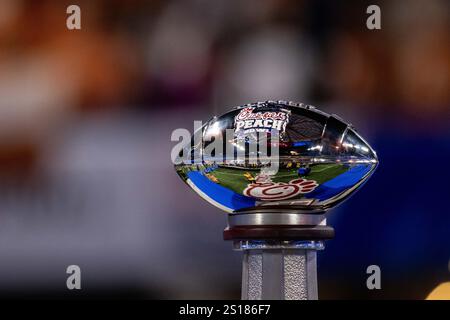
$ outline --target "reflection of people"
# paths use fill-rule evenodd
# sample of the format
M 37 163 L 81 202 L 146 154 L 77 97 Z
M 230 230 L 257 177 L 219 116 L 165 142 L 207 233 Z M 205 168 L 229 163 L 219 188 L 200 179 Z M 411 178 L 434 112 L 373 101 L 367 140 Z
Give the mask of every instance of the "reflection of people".
M 311 171 L 311 170 L 309 166 L 304 166 L 306 167 L 300 167 L 297 172 L 298 172 L 299 177 L 300 176 L 304 176 L 308 175 Z
M 255 179 L 252 174 L 248 173 L 250 172 L 246 172 L 245 171 L 244 176 L 248 181 L 253 182 L 255 181 Z

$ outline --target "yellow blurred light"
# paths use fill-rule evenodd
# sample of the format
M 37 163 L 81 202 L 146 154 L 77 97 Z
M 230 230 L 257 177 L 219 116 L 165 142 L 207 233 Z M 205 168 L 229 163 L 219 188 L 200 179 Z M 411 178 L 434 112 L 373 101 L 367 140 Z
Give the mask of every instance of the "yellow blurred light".
M 446 282 L 439 285 L 427 296 L 426 300 L 450 300 L 450 282 Z

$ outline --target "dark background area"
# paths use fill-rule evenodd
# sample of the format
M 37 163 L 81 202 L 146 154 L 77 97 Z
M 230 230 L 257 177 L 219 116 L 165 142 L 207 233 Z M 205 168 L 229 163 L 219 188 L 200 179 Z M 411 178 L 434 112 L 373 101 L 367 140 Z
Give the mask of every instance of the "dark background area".
M 240 298 L 240 255 L 221 239 L 227 216 L 198 197 L 176 175 L 170 160 L 171 132 L 177 128 L 193 129 L 193 120 L 204 120 L 247 102 L 280 99 L 308 103 L 351 122 L 378 153 L 381 165 L 367 184 L 347 202 L 331 212 L 328 222 L 335 227 L 336 236 L 319 255 L 319 296 L 323 299 L 423 299 L 440 283 L 449 281 L 450 239 L 449 185 L 450 177 L 450 71 L 449 2 L 444 0 L 378 1 L 297 1 L 285 0 L 239 1 L 235 0 L 149 1 L 59 1 L 1 0 L 0 5 L 0 296 L 5 297 L 92 297 L 210 299 Z M 82 291 L 66 290 L 66 266 L 78 264 L 82 271 Z M 372 264 L 381 266 L 382 290 L 369 291 L 366 287 L 366 267 Z M 382 30 L 366 29 L 366 8 L 371 3 L 381 7 Z M 66 7 L 71 4 L 80 5 L 82 30 L 66 29 Z

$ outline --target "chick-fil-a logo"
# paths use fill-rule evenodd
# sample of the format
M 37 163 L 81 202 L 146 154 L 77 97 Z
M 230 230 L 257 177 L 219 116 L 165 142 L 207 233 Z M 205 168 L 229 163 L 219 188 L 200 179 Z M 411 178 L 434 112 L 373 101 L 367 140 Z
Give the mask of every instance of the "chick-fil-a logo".
M 255 181 L 255 183 L 249 184 L 245 190 L 244 188 L 243 194 L 247 196 L 256 198 L 263 201 L 272 201 L 283 200 L 291 198 L 300 194 L 308 193 L 314 190 L 318 185 L 317 181 L 300 178 L 292 180 L 287 183 L 281 182 L 272 182 L 269 176 L 261 175 Z

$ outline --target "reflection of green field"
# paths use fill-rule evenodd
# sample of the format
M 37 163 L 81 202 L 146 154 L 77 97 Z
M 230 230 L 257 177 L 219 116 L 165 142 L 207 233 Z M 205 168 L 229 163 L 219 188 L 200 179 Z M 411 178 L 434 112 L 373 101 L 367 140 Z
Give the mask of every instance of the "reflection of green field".
M 256 172 L 237 169 L 224 168 L 220 167 L 210 173 L 218 179 L 220 184 L 236 192 L 241 193 L 250 183 L 244 175 L 245 172 L 249 172 L 253 177 L 256 177 Z M 310 174 L 304 177 L 309 180 L 315 180 L 320 184 L 333 178 L 345 172 L 347 168 L 340 164 L 318 164 L 316 165 L 312 165 Z M 288 169 L 284 168 L 279 170 L 277 174 L 271 179 L 275 182 L 288 182 L 299 177 L 297 172 L 297 168 Z

